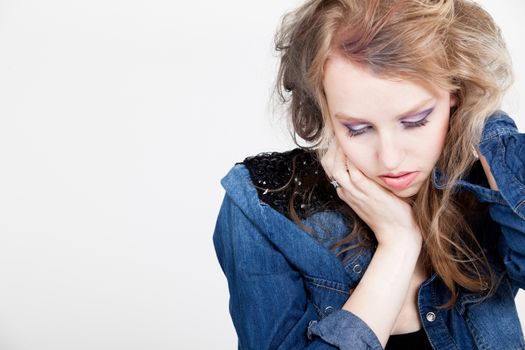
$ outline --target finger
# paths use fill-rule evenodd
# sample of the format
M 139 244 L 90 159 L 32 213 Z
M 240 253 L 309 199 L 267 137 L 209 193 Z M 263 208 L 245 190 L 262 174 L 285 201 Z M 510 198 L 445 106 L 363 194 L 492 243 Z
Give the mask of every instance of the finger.
M 326 175 L 330 182 L 336 187 L 336 191 L 340 197 L 343 190 L 340 186 L 342 182 L 345 182 L 345 177 L 349 176 L 346 174 L 343 175 L 341 169 L 341 161 L 338 156 L 338 143 L 335 138 L 332 138 L 328 144 L 327 148 L 324 153 L 321 159 L 321 164 Z
M 361 171 L 352 163 L 348 157 L 346 157 L 345 160 L 345 166 L 352 180 L 356 181 L 361 179 L 363 175 Z
M 332 178 L 333 177 L 333 173 L 335 158 L 335 153 L 337 144 L 332 140 L 333 141 L 330 141 L 327 148 L 320 161 L 323 168 L 328 178 Z
M 347 171 L 346 160 L 346 156 L 339 144 L 335 151 L 335 155 L 332 173 L 333 178 L 336 179 L 341 186 L 343 191 L 341 193 L 345 198 L 354 197 L 362 197 L 362 194 L 357 193 L 357 189 L 352 182 L 350 177 Z
M 337 144 L 334 154 L 333 167 L 331 171 L 334 177 L 339 181 L 341 185 L 345 184 L 346 185 L 349 181 L 348 175 L 346 167 L 346 156 L 343 151 L 339 144 L 338 146 Z M 344 186 L 347 188 L 350 186 Z
M 378 196 L 384 193 L 389 192 L 384 188 L 378 184 L 367 176 L 360 170 L 347 158 L 346 160 L 346 164 L 349 174 L 350 179 L 356 188 L 357 189 L 371 196 Z

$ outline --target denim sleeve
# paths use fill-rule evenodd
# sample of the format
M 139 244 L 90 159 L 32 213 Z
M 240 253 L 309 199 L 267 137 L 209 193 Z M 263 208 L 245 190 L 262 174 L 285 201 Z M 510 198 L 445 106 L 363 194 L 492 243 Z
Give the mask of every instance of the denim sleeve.
M 486 158 L 498 187 L 499 191 L 492 191 L 493 202 L 490 206 L 489 211 L 491 218 L 500 225 L 502 233 L 496 247 L 503 260 L 507 271 L 515 287 L 525 289 L 525 134 L 519 132 L 513 120 L 505 115 L 500 115 L 489 118 L 484 128 L 479 148 L 481 152 Z
M 229 309 L 238 338 L 238 349 L 343 349 L 382 350 L 381 344 L 370 328 L 356 316 L 344 310 L 337 310 L 320 321 L 315 307 L 309 300 L 302 276 L 270 242 L 264 232 L 264 218 L 260 217 L 261 213 L 237 204 L 227 193 L 221 206 L 213 237 L 214 246 L 220 265 L 227 278 L 230 295 Z
M 332 313 L 319 322 L 313 321 L 309 328 L 308 333 L 316 335 L 328 342 L 335 345 L 340 349 L 352 350 L 353 349 L 383 349 L 376 335 L 363 320 L 353 313 L 346 310 L 341 309 Z

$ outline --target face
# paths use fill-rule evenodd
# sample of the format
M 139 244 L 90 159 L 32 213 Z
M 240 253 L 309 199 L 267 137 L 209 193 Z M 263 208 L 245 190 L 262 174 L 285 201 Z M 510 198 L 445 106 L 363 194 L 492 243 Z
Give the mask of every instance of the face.
M 326 63 L 323 83 L 328 105 L 330 121 L 336 138 L 349 161 L 368 177 L 401 198 L 411 197 L 417 193 L 422 184 L 430 175 L 442 152 L 449 124 L 450 107 L 455 104 L 455 100 L 448 91 L 406 80 L 382 78 L 342 57 L 331 57 Z

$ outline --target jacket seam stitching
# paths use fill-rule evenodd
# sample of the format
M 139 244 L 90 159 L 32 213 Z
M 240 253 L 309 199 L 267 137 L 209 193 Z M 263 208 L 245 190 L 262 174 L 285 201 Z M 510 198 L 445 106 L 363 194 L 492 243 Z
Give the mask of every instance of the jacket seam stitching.
M 516 131 L 514 128 L 510 127 L 500 127 L 490 131 L 480 140 L 480 144 L 483 144 L 496 138 L 505 135 L 507 135 L 515 133 Z
M 508 175 L 512 180 L 514 183 L 520 185 L 520 190 L 523 190 L 525 193 L 525 188 L 523 185 L 508 168 L 507 164 L 503 161 L 502 162 L 502 166 L 504 166 L 506 171 L 509 175 Z M 525 217 L 522 217 L 518 212 L 518 208 L 525 203 L 525 199 L 522 201 L 517 203 L 519 204 L 514 208 L 511 208 L 519 217 L 525 220 Z M 505 147 L 501 144 L 501 140 L 499 140 L 500 144 L 500 148 L 506 151 Z M 511 203 L 506 203 L 510 206 Z
M 330 290 L 341 293 L 347 295 L 351 294 L 350 293 L 343 290 L 332 287 L 331 287 L 324 285 L 312 281 L 310 282 L 313 286 Z

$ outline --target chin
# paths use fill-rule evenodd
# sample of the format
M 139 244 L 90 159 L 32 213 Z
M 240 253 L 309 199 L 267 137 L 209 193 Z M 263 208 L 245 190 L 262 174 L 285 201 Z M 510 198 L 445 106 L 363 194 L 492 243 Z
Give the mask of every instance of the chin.
M 402 190 L 393 190 L 389 188 L 387 189 L 395 195 L 400 198 L 405 198 L 407 199 L 416 195 L 419 191 L 421 185 L 419 184 L 414 184 Z

